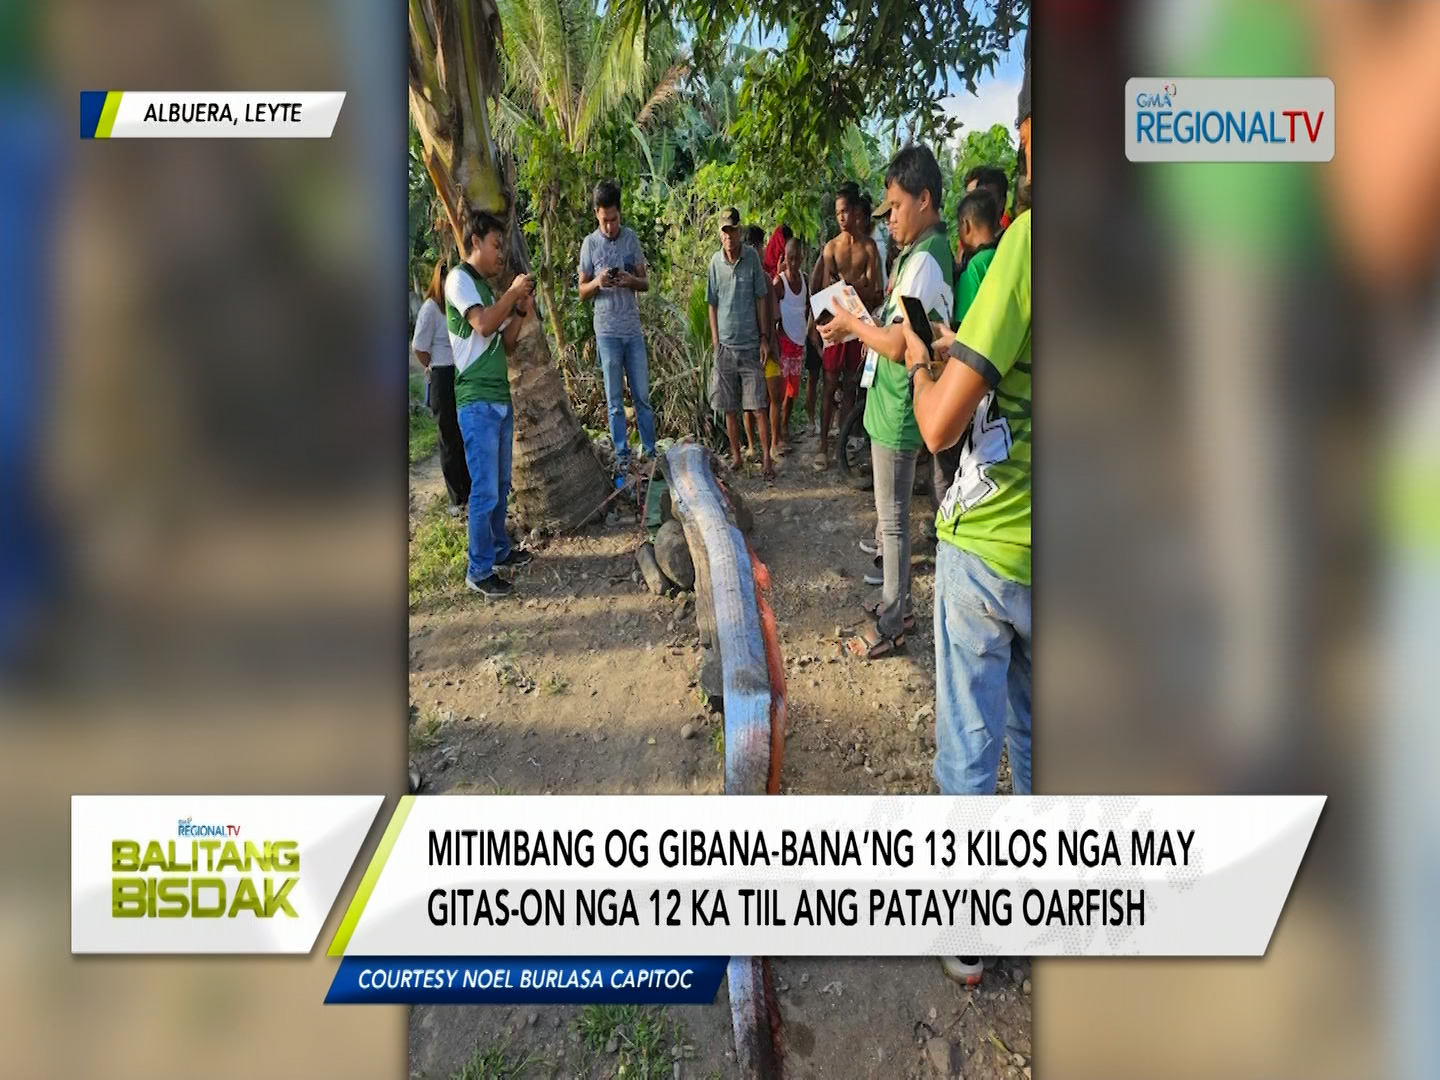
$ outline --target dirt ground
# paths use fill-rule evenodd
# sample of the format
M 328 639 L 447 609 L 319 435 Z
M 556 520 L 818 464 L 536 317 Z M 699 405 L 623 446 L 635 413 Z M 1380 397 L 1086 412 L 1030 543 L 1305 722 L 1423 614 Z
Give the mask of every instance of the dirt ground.
M 692 604 L 654 596 L 638 581 L 633 553 L 644 538 L 632 511 L 617 525 L 594 525 L 577 535 L 538 543 L 536 561 L 516 574 L 516 595 L 496 604 L 458 590 L 413 604 L 409 617 L 412 755 L 428 793 L 719 793 L 723 788 L 717 717 L 710 717 L 697 688 L 698 640 Z M 737 485 L 756 515 L 751 544 L 770 570 L 790 697 L 782 789 L 788 793 L 925 793 L 932 790 L 934 659 L 931 627 L 934 547 L 918 520 L 931 504 L 917 499 L 913 595 L 918 624 L 905 655 L 872 662 L 841 659 L 834 640 L 863 626 L 862 603 L 877 591 L 861 581 L 868 561 L 856 545 L 875 528 L 872 496 L 848 487 L 837 469 L 816 474 L 809 462 L 817 443 L 801 438 L 772 485 L 753 471 Z M 789 1078 L 932 1077 L 948 1072 L 973 1080 L 1031 1075 L 1030 964 L 1003 958 L 974 992 L 948 982 L 934 959 L 779 959 L 773 960 Z M 590 1046 L 580 1036 L 581 1008 L 426 1007 L 412 1009 L 410 1050 L 412 1077 L 449 1079 L 484 1049 L 504 1046 L 513 1061 L 530 1059 L 518 1076 L 599 1078 L 618 1075 L 620 1057 Z M 710 1006 L 669 1008 L 677 1057 L 669 1076 L 703 1078 L 735 1076 L 726 990 Z M 411 524 L 430 513 L 443 488 L 434 456 L 411 470 Z

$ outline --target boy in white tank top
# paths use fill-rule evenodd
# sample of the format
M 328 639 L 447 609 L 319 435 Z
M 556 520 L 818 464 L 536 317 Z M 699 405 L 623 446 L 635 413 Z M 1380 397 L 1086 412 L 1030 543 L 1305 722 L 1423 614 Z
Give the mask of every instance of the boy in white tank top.
M 775 443 L 782 451 L 787 447 L 790 418 L 795 399 L 799 396 L 801 377 L 805 360 L 806 338 L 816 336 L 809 301 L 809 286 L 805 276 L 801 244 L 798 238 L 792 236 L 787 242 L 772 285 L 779 315 L 780 368 L 783 381 L 783 403 L 775 398 L 771 400 L 771 426 Z

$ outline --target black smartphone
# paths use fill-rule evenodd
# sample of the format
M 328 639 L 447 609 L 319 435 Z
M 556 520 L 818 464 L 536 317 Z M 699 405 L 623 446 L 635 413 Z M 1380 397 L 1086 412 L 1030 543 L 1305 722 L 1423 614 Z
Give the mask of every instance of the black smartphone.
M 921 339 L 928 351 L 932 348 L 933 340 L 933 335 L 928 315 L 921 301 L 914 297 L 903 294 L 900 298 L 903 305 L 911 327 Z
M 827 324 L 834 319 L 834 314 L 830 309 L 826 308 L 820 314 L 816 316 L 815 321 L 818 326 L 822 326 Z

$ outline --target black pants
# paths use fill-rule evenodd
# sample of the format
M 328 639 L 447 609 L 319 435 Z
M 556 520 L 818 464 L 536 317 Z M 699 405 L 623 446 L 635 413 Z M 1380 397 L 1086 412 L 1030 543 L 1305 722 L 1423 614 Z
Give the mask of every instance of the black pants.
M 466 463 L 462 437 L 458 423 L 454 390 L 455 370 L 453 366 L 430 367 L 430 407 L 438 428 L 438 445 L 442 471 L 452 505 L 462 507 L 468 504 L 472 485 Z

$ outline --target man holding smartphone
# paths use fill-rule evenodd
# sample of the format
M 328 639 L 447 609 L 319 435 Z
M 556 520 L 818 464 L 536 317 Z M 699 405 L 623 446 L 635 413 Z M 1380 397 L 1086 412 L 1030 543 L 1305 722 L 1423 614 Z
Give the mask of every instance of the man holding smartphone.
M 619 467 L 623 471 L 630 460 L 624 401 L 625 382 L 629 383 L 643 452 L 647 457 L 655 454 L 656 428 L 649 398 L 648 365 L 636 295 L 648 289 L 647 267 L 640 244 L 633 230 L 620 224 L 621 188 L 613 179 L 598 183 L 592 198 L 598 227 L 582 241 L 579 263 L 579 293 L 582 300 L 593 301 L 596 342 L 603 375 L 610 435 Z
M 497 216 L 485 211 L 471 211 L 466 226 L 464 261 L 448 274 L 445 285 L 447 327 L 455 369 L 455 402 L 472 487 L 469 500 L 467 588 L 491 600 L 505 597 L 514 587 L 494 572 L 497 567 L 516 567 L 529 562 L 532 556 L 512 545 L 505 526 L 511 475 L 514 422 L 505 349 L 513 348 L 529 309 L 535 279 L 529 274 L 516 274 L 508 289 L 497 299 L 488 279 L 496 278 L 505 268 L 507 227 Z

